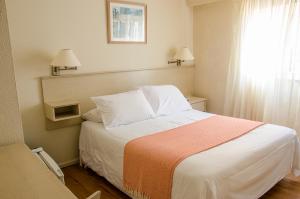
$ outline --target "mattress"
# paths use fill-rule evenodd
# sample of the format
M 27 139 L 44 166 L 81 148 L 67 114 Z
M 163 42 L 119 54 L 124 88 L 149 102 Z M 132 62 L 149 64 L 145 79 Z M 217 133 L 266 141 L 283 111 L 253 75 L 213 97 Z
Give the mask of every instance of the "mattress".
M 239 138 L 205 151 L 191 156 L 180 163 L 176 168 L 174 172 L 172 190 L 172 199 L 235 199 L 250 199 L 259 198 L 273 186 L 283 178 L 292 170 L 295 175 L 300 175 L 300 147 L 297 135 L 294 130 L 281 126 L 266 124 Z M 96 123 L 87 121 L 82 124 L 79 144 L 81 159 L 85 165 L 89 167 L 121 190 L 123 190 L 123 181 L 122 177 L 124 148 L 127 142 L 136 138 L 170 129 L 204 119 L 212 116 L 212 114 L 194 110 L 190 110 L 169 116 L 166 116 L 109 129 L 105 129 L 102 123 Z

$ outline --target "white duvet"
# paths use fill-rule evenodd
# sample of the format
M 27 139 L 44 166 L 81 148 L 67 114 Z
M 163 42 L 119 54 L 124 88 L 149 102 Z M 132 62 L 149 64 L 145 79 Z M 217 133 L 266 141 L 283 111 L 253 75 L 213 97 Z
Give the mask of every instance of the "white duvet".
M 300 175 L 300 148 L 298 138 L 294 130 L 280 126 L 266 124 L 237 139 L 200 153 L 189 157 L 183 161 L 176 167 L 173 178 L 172 199 L 252 199 L 260 197 L 279 181 L 287 175 L 291 169 L 295 175 Z M 124 147 L 128 141 L 143 136 L 170 129 L 212 116 L 212 114 L 192 110 L 173 115 L 144 121 L 107 130 L 101 123 L 96 123 L 87 121 L 82 124 L 80 139 L 80 149 L 81 159 L 86 165 L 105 178 L 118 188 L 122 190 L 122 185 L 123 157 Z

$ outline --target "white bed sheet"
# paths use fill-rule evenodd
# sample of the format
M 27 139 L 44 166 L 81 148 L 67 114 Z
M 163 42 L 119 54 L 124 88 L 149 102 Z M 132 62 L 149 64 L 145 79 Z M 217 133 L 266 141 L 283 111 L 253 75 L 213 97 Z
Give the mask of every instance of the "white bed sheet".
M 279 181 L 287 175 L 291 169 L 295 175 L 300 174 L 300 148 L 298 138 L 294 130 L 280 126 L 266 124 L 239 138 L 206 151 L 191 156 L 180 163 L 175 170 L 173 180 L 172 195 L 172 199 L 253 199 L 261 196 Z M 87 121 L 82 124 L 80 139 L 80 152 L 82 161 L 89 167 L 99 174 L 104 177 L 119 189 L 123 190 L 122 184 L 123 158 L 124 147 L 128 141 L 143 136 L 170 129 L 212 116 L 212 114 L 201 112 L 194 110 L 190 110 L 175 115 L 158 118 L 106 130 L 101 123 L 96 123 Z

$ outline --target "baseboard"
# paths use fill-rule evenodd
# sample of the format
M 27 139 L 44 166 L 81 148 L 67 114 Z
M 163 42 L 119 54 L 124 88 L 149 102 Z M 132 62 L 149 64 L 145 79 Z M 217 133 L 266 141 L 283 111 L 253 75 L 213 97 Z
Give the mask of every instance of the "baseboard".
M 75 159 L 63 162 L 62 162 L 58 164 L 60 168 L 62 168 L 77 164 L 79 163 L 79 158 L 75 158 Z

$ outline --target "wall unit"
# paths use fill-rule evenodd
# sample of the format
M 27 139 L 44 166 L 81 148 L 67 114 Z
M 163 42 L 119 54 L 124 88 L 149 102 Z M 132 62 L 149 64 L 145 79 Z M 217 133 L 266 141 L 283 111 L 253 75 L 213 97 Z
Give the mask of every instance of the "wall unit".
M 54 102 L 45 102 L 45 111 L 46 117 L 50 120 L 54 122 L 72 119 L 77 118 L 81 116 L 80 107 L 80 103 L 77 101 L 58 101 Z
M 178 68 L 173 66 L 159 68 L 115 71 L 110 71 L 95 73 L 44 77 L 41 78 L 43 93 L 43 98 L 45 106 L 46 124 L 46 130 L 53 130 L 81 124 L 82 120 L 80 117 L 80 112 L 84 113 L 95 107 L 94 103 L 89 98 L 93 96 L 107 95 L 130 90 L 142 85 L 169 84 L 176 85 L 184 94 L 189 95 L 193 94 L 194 72 L 194 66 L 192 65 Z

